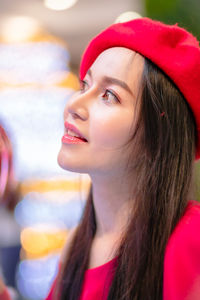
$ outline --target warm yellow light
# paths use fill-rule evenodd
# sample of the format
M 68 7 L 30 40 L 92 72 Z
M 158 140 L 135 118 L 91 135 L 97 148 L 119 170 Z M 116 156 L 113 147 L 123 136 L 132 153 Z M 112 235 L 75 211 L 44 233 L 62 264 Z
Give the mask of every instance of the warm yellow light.
M 44 5 L 48 8 L 50 9 L 59 11 L 60 10 L 64 10 L 69 8 L 73 6 L 77 1 L 78 0 L 44 0 Z
M 30 228 L 30 227 L 22 230 L 21 235 L 21 243 L 25 251 L 33 255 L 42 255 L 40 256 L 47 254 L 52 251 L 54 251 L 60 249 L 64 246 L 66 239 L 67 235 L 67 231 L 66 229 L 60 230 L 53 230 L 43 231 L 40 229 Z
M 34 192 L 45 193 L 45 192 L 61 190 L 62 191 L 76 192 L 80 192 L 80 189 L 87 192 L 89 189 L 91 185 L 91 181 L 89 177 L 90 176 L 84 175 L 81 179 L 81 186 L 79 178 L 77 179 L 62 179 L 56 178 L 48 181 L 44 180 L 36 180 L 30 181 L 32 180 L 23 181 L 20 186 L 20 192 L 22 195 L 26 195 L 27 193 Z
M 128 11 L 126 12 L 125 12 L 119 15 L 115 21 L 115 23 L 121 23 L 129 21 L 135 19 L 143 17 L 138 13 L 133 11 Z
M 17 17 L 12 17 L 6 18 L 1 27 L 1 35 L 4 42 L 22 42 L 30 39 L 30 38 L 38 33 L 40 29 L 40 27 L 37 21 L 36 20 L 29 17 L 21 16 Z

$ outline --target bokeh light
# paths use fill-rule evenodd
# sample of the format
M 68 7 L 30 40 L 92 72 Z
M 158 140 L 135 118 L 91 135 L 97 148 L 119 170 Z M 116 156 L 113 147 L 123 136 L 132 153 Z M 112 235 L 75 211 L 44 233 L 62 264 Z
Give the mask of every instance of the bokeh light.
M 39 24 L 35 19 L 25 16 L 17 16 L 13 17 L 9 17 L 5 19 L 0 28 L 0 30 L 1 36 L 4 41 L 5 42 L 10 43 L 23 42 L 29 40 L 41 30 L 41 26 Z
M 115 23 L 121 23 L 126 22 L 131 20 L 140 18 L 142 17 L 139 13 L 132 11 L 129 11 L 125 12 L 119 15 L 115 21 Z
M 58 11 L 67 9 L 73 6 L 77 1 L 78 0 L 44 0 L 44 3 L 47 8 L 54 10 L 58 10 Z

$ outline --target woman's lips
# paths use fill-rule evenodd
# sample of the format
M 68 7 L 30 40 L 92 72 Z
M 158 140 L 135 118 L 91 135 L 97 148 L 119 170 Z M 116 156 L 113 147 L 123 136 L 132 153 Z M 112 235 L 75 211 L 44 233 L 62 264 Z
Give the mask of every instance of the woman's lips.
M 87 141 L 83 136 L 81 132 L 72 124 L 71 124 L 66 121 L 65 121 L 64 125 L 65 127 L 65 131 L 66 131 L 62 138 L 62 142 L 68 144 L 79 144 L 86 143 Z
M 67 134 L 64 134 L 62 138 L 62 142 L 65 144 L 82 144 L 87 142 L 86 140 L 78 137 L 72 136 L 71 136 L 66 133 Z

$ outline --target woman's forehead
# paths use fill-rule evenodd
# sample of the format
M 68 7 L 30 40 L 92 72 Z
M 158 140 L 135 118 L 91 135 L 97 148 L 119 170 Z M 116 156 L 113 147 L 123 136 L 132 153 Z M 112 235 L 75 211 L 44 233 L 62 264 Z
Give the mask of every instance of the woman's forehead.
M 94 77 L 105 76 L 110 76 L 126 81 L 131 84 L 137 78 L 141 75 L 143 70 L 144 64 L 144 59 L 141 55 L 130 49 L 122 47 L 114 47 L 107 49 L 100 54 L 92 65 L 90 69 Z

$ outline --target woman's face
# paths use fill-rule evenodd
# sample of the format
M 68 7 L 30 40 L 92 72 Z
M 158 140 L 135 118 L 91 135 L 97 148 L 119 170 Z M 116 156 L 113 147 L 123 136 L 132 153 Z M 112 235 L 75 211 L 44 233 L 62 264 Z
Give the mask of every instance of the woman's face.
M 127 143 L 130 139 L 133 132 L 132 126 L 135 113 L 135 104 L 144 63 L 144 60 L 142 56 L 129 49 L 120 47 L 115 47 L 106 50 L 99 55 L 81 83 L 80 91 L 76 92 L 67 104 L 64 113 L 65 130 L 60 151 L 58 157 L 58 162 L 62 168 L 71 171 L 93 175 L 113 175 L 119 174 L 122 169 L 124 169 L 129 155 L 127 147 Z M 74 130 L 69 124 L 73 124 L 87 141 L 85 141 L 69 136 L 74 134 L 68 129 Z

